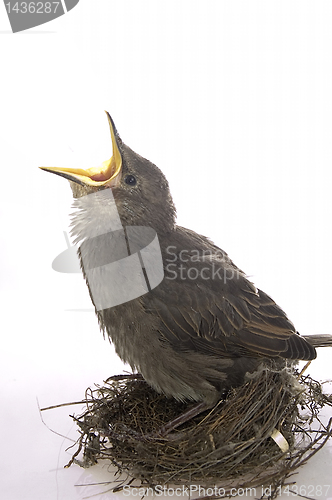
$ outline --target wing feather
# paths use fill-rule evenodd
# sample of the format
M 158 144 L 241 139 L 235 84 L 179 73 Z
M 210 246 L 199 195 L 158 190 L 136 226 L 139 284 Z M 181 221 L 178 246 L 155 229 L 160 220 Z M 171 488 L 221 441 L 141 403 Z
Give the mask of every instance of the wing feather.
M 158 312 L 161 321 L 163 335 L 178 349 L 192 349 L 227 357 L 244 356 L 253 357 L 257 356 L 280 357 L 295 359 L 313 359 L 316 354 L 315 349 L 302 337 L 297 333 L 293 324 L 287 317 L 284 311 L 264 292 L 256 288 L 252 282 L 232 262 L 224 252 L 216 247 L 207 239 L 180 227 L 180 235 L 182 239 L 179 243 L 179 248 L 188 248 L 196 239 L 199 249 L 203 245 L 222 254 L 223 259 L 218 261 L 220 279 L 208 280 L 204 278 L 196 281 L 179 279 L 171 280 L 164 279 L 161 284 L 145 296 L 147 301 L 154 301 L 148 306 Z M 202 275 L 202 269 L 206 270 L 216 264 L 213 257 L 195 259 L 198 275 Z

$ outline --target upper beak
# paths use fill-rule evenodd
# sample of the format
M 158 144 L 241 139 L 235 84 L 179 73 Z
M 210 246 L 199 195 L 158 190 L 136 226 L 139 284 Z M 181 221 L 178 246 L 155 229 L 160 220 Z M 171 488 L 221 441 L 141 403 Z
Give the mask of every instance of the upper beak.
M 95 186 L 97 187 L 102 186 L 113 187 L 117 185 L 119 181 L 122 168 L 122 159 L 118 144 L 119 138 L 113 121 L 107 110 L 106 112 L 110 128 L 112 142 L 113 154 L 109 160 L 103 162 L 101 166 L 87 169 L 83 169 L 50 167 L 40 167 L 41 169 L 61 176 L 69 180 L 84 186 Z

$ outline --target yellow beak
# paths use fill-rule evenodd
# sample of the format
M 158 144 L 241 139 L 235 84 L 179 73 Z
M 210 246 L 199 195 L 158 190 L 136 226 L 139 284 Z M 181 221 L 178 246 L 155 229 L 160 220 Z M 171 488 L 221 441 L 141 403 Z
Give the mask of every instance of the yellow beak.
M 112 142 L 113 156 L 108 160 L 104 161 L 100 167 L 95 167 L 87 169 L 48 167 L 40 167 L 41 169 L 64 177 L 69 180 L 85 186 L 105 186 L 114 187 L 119 182 L 122 165 L 122 158 L 117 144 L 115 128 L 112 118 L 106 110 L 106 112 L 110 128 Z

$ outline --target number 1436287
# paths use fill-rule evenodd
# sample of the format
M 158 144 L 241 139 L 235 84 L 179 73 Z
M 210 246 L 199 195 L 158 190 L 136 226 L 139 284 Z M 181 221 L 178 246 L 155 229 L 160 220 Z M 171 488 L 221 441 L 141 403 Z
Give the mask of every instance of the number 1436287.
M 33 14 L 37 13 L 44 14 L 56 13 L 57 10 L 61 2 L 26 2 L 9 2 L 5 4 L 7 9 L 8 13 L 26 14 L 30 13 Z

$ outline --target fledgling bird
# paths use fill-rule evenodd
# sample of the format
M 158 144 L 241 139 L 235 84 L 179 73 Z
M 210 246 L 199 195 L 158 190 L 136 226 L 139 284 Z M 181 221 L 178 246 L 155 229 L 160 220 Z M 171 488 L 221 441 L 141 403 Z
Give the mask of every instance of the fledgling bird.
M 265 293 L 255 287 L 225 253 L 207 238 L 176 224 L 176 212 L 165 176 L 154 164 L 137 154 L 122 142 L 110 115 L 107 113 L 112 140 L 113 156 L 99 168 L 80 169 L 40 167 L 45 170 L 67 178 L 71 186 L 77 211 L 73 218 L 73 235 L 81 242 L 90 238 L 92 242 L 84 249 L 85 259 L 80 246 L 79 254 L 83 271 L 102 331 L 111 339 L 120 358 L 140 373 L 155 390 L 182 401 L 190 400 L 199 403 L 193 414 L 214 405 L 229 388 L 243 384 L 245 373 L 254 371 L 265 360 L 309 360 L 316 358 L 315 347 L 332 344 L 329 336 L 301 337 L 282 309 Z M 113 251 L 107 240 L 95 238 L 101 219 L 112 227 L 115 212 L 106 199 L 89 197 L 97 193 L 111 193 L 123 228 L 136 226 L 152 228 L 158 236 L 163 261 L 164 277 L 159 284 L 143 295 L 112 307 L 101 308 L 96 306 L 88 269 L 96 254 L 106 256 Z M 117 293 L 115 282 L 106 280 L 106 287 Z

